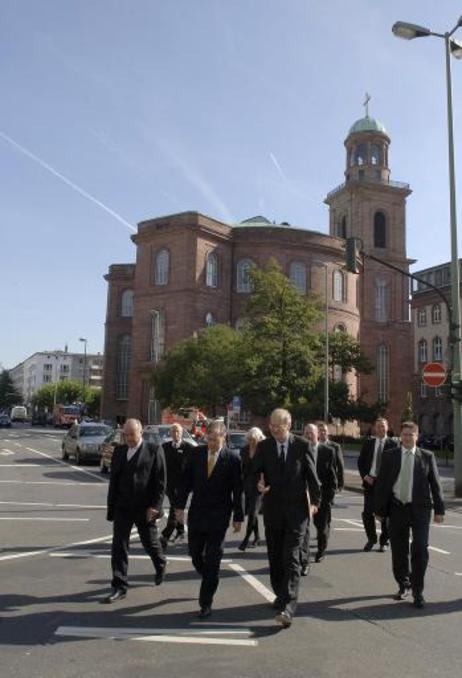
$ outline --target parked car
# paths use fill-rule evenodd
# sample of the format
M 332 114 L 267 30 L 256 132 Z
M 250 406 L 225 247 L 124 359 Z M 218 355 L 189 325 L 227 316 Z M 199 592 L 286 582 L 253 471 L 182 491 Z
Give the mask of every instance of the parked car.
M 161 444 L 164 442 L 171 441 L 170 430 L 171 425 L 158 424 L 160 425 L 147 425 L 143 430 L 143 439 L 149 442 L 153 442 L 157 444 Z M 183 428 L 183 439 L 194 447 L 198 446 L 197 442 L 187 430 Z
M 109 433 L 104 439 L 100 447 L 100 467 L 101 473 L 108 473 L 110 469 L 114 450 L 116 446 L 125 443 L 123 429 L 117 428 Z
M 31 421 L 31 425 L 34 426 L 47 426 L 49 422 L 49 415 L 45 412 L 34 412 L 32 415 Z
M 107 425 L 96 423 L 82 423 L 80 424 L 73 424 L 69 430 L 65 435 L 62 442 L 62 458 L 66 460 L 70 457 L 74 457 L 77 465 L 82 464 L 83 460 L 93 459 L 100 461 L 100 447 L 106 437 L 112 430 Z
M 12 422 L 22 422 L 24 423 L 27 419 L 27 407 L 20 405 L 12 407 L 10 415 Z
M 0 414 L 0 427 L 11 427 L 11 421 L 10 417 L 6 414 Z
M 231 449 L 235 449 L 240 450 L 247 444 L 246 437 L 247 431 L 239 430 L 228 431 L 226 438 L 227 440 L 227 446 Z

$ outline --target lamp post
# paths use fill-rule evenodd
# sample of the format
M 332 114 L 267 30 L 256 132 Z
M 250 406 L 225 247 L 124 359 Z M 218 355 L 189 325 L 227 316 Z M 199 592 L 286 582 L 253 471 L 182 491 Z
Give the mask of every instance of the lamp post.
M 84 343 L 84 360 L 82 378 L 82 399 L 84 402 L 85 398 L 86 376 L 87 351 L 87 339 L 81 337 L 80 336 L 79 341 Z
M 323 267 L 325 275 L 324 277 L 325 287 L 325 373 L 324 396 L 324 420 L 326 424 L 328 424 L 329 412 L 329 344 L 328 321 L 328 312 L 329 308 L 328 303 L 329 299 L 328 292 L 328 264 L 321 260 L 313 260 L 313 264 Z
M 434 32 L 427 28 L 417 25 L 404 22 L 398 22 L 393 25 L 392 31 L 395 36 L 408 40 L 416 38 L 434 36 L 444 39 L 446 64 L 447 110 L 449 177 L 450 211 L 451 253 L 451 316 L 452 320 L 450 330 L 451 356 L 451 383 L 456 392 L 453 397 L 455 489 L 455 496 L 462 497 L 462 402 L 456 397 L 460 395 L 461 383 L 461 342 L 460 289 L 460 275 L 458 255 L 455 176 L 452 98 L 451 68 L 450 59 L 451 54 L 457 58 L 462 58 L 462 44 L 450 38 L 457 29 L 462 26 L 462 17 L 460 17 L 456 25 L 449 31 L 443 34 Z

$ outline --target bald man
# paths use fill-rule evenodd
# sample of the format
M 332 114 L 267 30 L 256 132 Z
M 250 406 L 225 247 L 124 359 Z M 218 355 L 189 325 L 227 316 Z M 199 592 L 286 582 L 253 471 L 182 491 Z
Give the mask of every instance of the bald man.
M 102 601 L 111 604 L 126 596 L 128 584 L 128 555 L 131 530 L 136 525 L 142 545 L 152 561 L 155 571 L 154 583 L 159 586 L 164 578 L 166 559 L 160 544 L 156 520 L 162 516 L 162 507 L 165 493 L 166 475 L 165 459 L 162 446 L 143 441 L 141 421 L 129 418 L 124 425 L 125 444 L 116 447 L 113 455 L 107 503 L 107 520 L 113 522 L 113 535 L 111 561 L 112 569 L 112 592 Z

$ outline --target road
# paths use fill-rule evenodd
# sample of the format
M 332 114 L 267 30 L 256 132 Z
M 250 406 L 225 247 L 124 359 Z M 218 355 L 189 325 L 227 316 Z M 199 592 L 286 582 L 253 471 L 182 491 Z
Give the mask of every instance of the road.
M 302 580 L 300 603 L 293 627 L 284 631 L 274 624 L 265 546 L 241 553 L 236 549 L 240 540 L 230 532 L 212 618 L 200 623 L 197 619 L 198 578 L 192 568 L 185 545 L 170 546 L 166 583 L 155 588 L 151 564 L 134 536 L 130 565 L 130 590 L 126 599 L 111 607 L 99 604 L 109 590 L 111 525 L 104 520 L 107 482 L 96 466 L 77 467 L 60 459 L 61 432 L 18 427 L 0 431 L 0 544 L 1 610 L 0 636 L 3 678 L 90 677 L 159 676 L 163 678 L 184 676 L 220 678 L 278 678 L 340 678 L 351 672 L 355 677 L 379 678 L 407 674 L 407 678 L 456 675 L 462 659 L 462 514 L 449 510 L 444 526 L 432 526 L 430 561 L 426 582 L 427 608 L 418 611 L 407 601 L 392 601 L 396 588 L 391 573 L 390 553 L 362 553 L 365 538 L 360 520 L 361 495 L 348 491 L 338 496 L 333 513 L 333 528 L 329 552 L 324 562 L 312 565 L 312 575 Z

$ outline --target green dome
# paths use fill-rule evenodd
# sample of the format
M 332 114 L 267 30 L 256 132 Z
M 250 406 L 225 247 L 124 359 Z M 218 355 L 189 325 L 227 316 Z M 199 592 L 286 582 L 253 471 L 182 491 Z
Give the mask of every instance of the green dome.
M 383 124 L 379 121 L 373 118 L 367 116 L 356 121 L 352 126 L 349 131 L 348 136 L 355 133 L 370 132 L 379 132 L 383 134 L 387 135 L 386 129 Z

